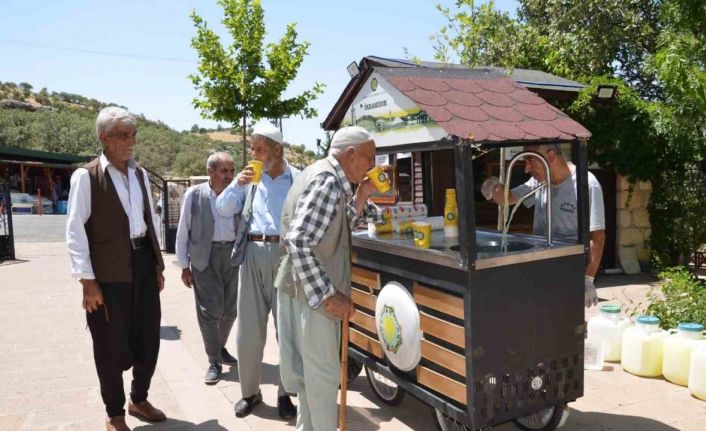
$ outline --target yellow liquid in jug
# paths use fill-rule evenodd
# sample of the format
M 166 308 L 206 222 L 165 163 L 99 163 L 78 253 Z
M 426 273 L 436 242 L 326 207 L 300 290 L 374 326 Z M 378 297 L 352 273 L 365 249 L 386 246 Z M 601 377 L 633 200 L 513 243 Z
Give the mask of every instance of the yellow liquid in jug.
M 690 365 L 690 373 L 688 381 L 688 387 L 691 394 L 700 399 L 706 401 L 706 349 L 702 347 L 703 348 L 692 350 Z M 706 341 L 700 341 L 702 346 L 706 343 Z
M 664 336 L 664 332 L 658 332 L 647 334 L 640 328 L 636 327 L 630 327 L 625 330 L 623 339 L 622 348 L 621 363 L 624 370 L 636 375 L 646 377 L 656 377 L 662 375 Z
M 665 338 L 663 360 L 663 374 L 666 379 L 675 384 L 683 386 L 687 386 L 689 377 L 690 359 L 694 341 L 688 339 L 678 338 L 676 335 Z

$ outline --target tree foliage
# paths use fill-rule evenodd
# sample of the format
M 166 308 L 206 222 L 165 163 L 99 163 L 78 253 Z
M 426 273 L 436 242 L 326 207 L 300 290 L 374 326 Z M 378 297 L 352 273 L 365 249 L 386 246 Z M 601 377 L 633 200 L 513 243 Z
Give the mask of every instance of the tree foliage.
M 310 119 L 318 113 L 308 105 L 323 92 L 323 84 L 315 83 L 311 89 L 292 97 L 285 97 L 284 93 L 291 81 L 295 79 L 309 47 L 309 42 L 297 42 L 296 24 L 289 24 L 279 42 L 264 45 L 265 32 L 264 13 L 259 0 L 218 0 L 225 14 L 222 21 L 232 40 L 231 45 L 223 46 L 220 38 L 194 10 L 191 16 L 197 32 L 192 39 L 192 45 L 196 50 L 200 60 L 197 73 L 189 76 L 198 92 L 198 97 L 193 100 L 194 106 L 199 109 L 203 117 L 230 122 L 236 127 L 242 123 L 243 149 L 246 144 L 246 123 L 249 118 L 256 119 L 266 118 L 275 119 L 297 114 Z

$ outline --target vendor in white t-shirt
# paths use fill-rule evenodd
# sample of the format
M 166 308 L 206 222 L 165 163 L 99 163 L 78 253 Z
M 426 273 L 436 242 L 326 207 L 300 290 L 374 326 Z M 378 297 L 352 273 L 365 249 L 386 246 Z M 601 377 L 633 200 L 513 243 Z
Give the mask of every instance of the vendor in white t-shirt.
M 564 158 L 557 144 L 527 147 L 524 150 L 539 152 L 545 158 L 551 171 L 552 199 L 552 235 L 557 238 L 578 240 L 578 226 L 576 182 L 576 167 Z M 605 222 L 603 196 L 601 186 L 593 174 L 588 172 L 590 250 L 585 271 L 585 298 L 586 308 L 596 305 L 598 300 L 593 282 L 602 257 L 605 239 Z M 539 186 L 547 178 L 542 162 L 535 157 L 526 157 L 525 162 L 525 172 L 533 176 L 525 183 L 512 189 L 508 199 L 511 206 L 515 204 L 530 191 Z M 546 189 L 543 188 L 535 194 L 526 198 L 522 203 L 527 207 L 534 206 L 533 234 L 544 235 L 546 231 Z M 495 177 L 491 177 L 482 184 L 481 190 L 486 199 L 494 201 L 497 205 L 503 205 L 504 200 L 502 183 Z

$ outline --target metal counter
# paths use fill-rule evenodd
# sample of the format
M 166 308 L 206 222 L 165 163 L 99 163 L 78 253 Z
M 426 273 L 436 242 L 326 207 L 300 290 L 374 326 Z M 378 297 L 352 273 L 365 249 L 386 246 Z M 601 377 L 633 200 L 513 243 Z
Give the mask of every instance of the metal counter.
M 509 247 L 506 253 L 499 252 L 499 245 L 502 235 L 497 231 L 476 230 L 476 246 L 477 258 L 475 264 L 475 269 L 482 269 L 572 255 L 584 254 L 584 245 L 568 241 L 554 240 L 552 248 L 548 248 L 544 237 L 540 236 L 520 234 L 508 234 Z M 431 248 L 427 249 L 416 247 L 412 235 L 392 233 L 376 234 L 365 231 L 353 232 L 353 246 L 431 263 L 457 269 L 462 267 L 458 242 L 458 238 L 446 238 L 442 230 L 432 231 Z

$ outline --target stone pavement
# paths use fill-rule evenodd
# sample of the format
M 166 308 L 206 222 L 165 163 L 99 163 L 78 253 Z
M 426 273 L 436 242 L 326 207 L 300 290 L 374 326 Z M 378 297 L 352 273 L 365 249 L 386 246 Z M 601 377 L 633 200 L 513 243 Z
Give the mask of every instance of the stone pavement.
M 80 286 L 68 275 L 68 257 L 63 243 L 35 243 L 17 244 L 17 262 L 0 264 L 0 431 L 29 430 L 103 430 L 104 413 L 93 363 L 90 337 L 81 305 Z M 214 386 L 203 385 L 203 378 L 207 363 L 196 321 L 192 292 L 181 284 L 179 268 L 171 264 L 175 257 L 167 255 L 166 287 L 162 294 L 162 342 L 158 366 L 150 393 L 150 400 L 171 418 L 164 424 L 148 425 L 128 416 L 128 424 L 136 430 L 291 430 L 293 423 L 279 420 L 275 404 L 278 355 L 273 323 L 268 334 L 262 389 L 265 403 L 246 419 L 235 419 L 232 405 L 241 397 L 237 369 L 224 366 L 224 380 Z M 706 403 L 691 397 L 686 389 L 659 379 L 642 379 L 623 372 L 618 364 L 611 364 L 602 371 L 585 371 L 585 397 L 570 405 L 572 413 L 564 430 L 644 431 L 661 430 L 702 431 L 706 429 Z M 349 385 L 348 430 L 432 430 L 434 426 L 429 407 L 407 395 L 401 405 L 393 407 L 382 405 L 375 400 L 363 373 Z M 599 297 L 637 306 L 642 300 L 651 280 L 647 277 L 606 276 L 599 278 Z M 512 424 L 504 424 L 495 431 L 517 430 Z M 234 333 L 228 345 L 231 352 L 235 352 Z M 129 372 L 125 374 L 126 394 L 130 379 Z

